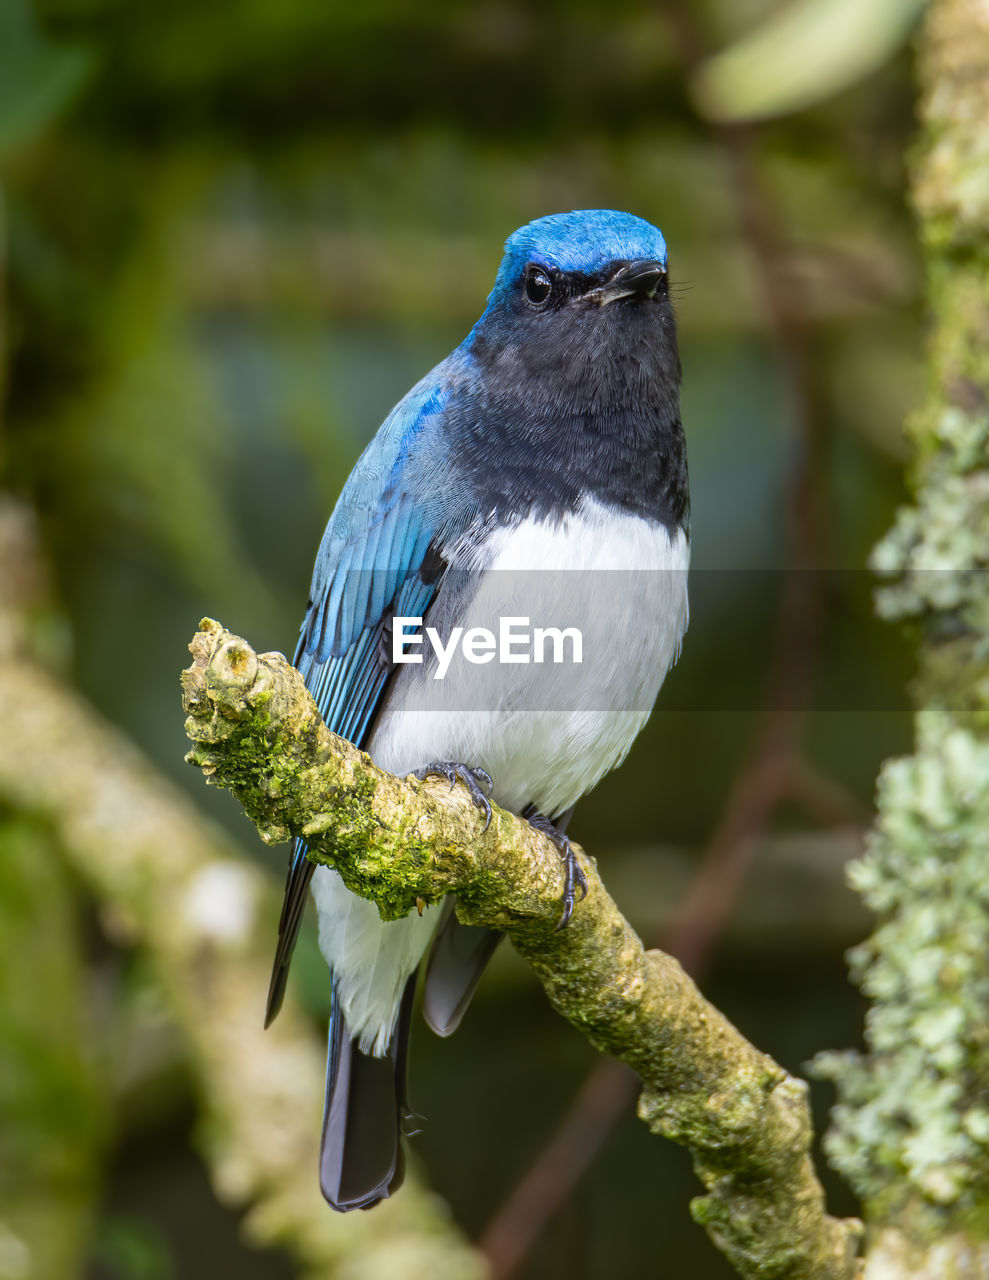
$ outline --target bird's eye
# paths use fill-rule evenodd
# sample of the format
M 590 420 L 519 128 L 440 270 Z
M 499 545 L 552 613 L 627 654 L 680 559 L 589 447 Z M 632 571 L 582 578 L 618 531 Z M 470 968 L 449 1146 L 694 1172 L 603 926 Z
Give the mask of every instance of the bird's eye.
M 524 280 L 524 291 L 529 302 L 535 306 L 540 306 L 546 302 L 552 290 L 552 282 L 547 272 L 538 266 L 530 265 L 526 270 Z

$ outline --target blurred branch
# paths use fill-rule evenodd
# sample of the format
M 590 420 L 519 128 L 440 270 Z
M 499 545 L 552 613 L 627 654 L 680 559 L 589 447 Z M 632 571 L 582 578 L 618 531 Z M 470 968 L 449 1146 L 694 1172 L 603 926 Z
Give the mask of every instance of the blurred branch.
M 0 1066 L 0 1276 L 14 1280 L 63 1280 L 80 1272 L 91 1232 L 106 1134 L 107 1091 L 87 1029 L 89 1006 L 84 980 L 75 896 L 68 872 L 45 822 L 9 807 L 0 789 L 0 1025 L 3 1029 L 3 1057 Z M 12 604 L 39 596 L 40 587 L 29 548 L 16 536 L 9 565 L 3 555 L 4 532 L 15 530 L 0 506 L 0 656 L 24 635 L 8 616 Z M 4 187 L 0 184 L 0 411 L 5 401 L 9 334 L 6 301 L 7 230 Z M 0 153 L 6 130 L 10 87 L 0 88 Z M 9 732 L 0 703 L 0 735 Z M 0 34 L 11 21 L 0 14 Z
M 227 1204 L 250 1207 L 245 1226 L 256 1243 L 288 1249 L 308 1278 L 347 1274 L 348 1280 L 381 1280 L 399 1274 L 419 1280 L 479 1280 L 485 1265 L 453 1229 L 441 1203 L 413 1181 L 372 1215 L 336 1216 L 318 1195 L 317 1146 L 323 1089 L 323 1046 L 295 1009 L 287 1006 L 273 1031 L 262 1032 L 263 1000 L 270 962 L 266 921 L 273 927 L 277 912 L 267 878 L 249 865 L 139 753 L 80 698 L 31 659 L 30 623 L 38 604 L 33 529 L 23 509 L 7 501 L 0 509 L 0 802 L 45 823 L 93 893 L 113 930 L 146 948 L 171 1009 L 187 1040 L 201 1096 L 200 1138 L 218 1195 Z
M 75 897 L 67 869 L 44 822 L 0 805 L 0 1016 L 3 1028 L 3 1063 L 0 1072 L 0 1275 L 11 1280 L 66 1280 L 81 1273 L 99 1193 L 107 1124 L 108 1088 L 92 1036 L 92 1008 L 84 977 Z
M 822 827 L 848 827 L 863 832 L 871 816 L 871 812 L 845 787 L 834 778 L 822 772 L 802 756 L 798 755 L 791 760 L 787 797 L 800 806 Z
M 612 1058 L 601 1058 L 592 1066 L 548 1140 L 486 1225 L 476 1244 L 490 1264 L 493 1280 L 506 1280 L 516 1272 L 547 1226 L 560 1211 L 594 1161 L 617 1122 L 632 1105 L 641 1083 L 631 1068 Z
M 554 1006 L 598 1047 L 634 1067 L 644 1082 L 638 1113 L 653 1131 L 687 1145 L 708 1194 L 692 1203 L 694 1213 L 741 1276 L 799 1280 L 853 1280 L 858 1223 L 828 1218 L 809 1156 L 811 1133 L 805 1087 L 746 1041 L 702 996 L 673 957 L 645 949 L 604 889 L 592 862 L 580 855 L 590 890 L 566 930 L 556 930 L 563 880 L 560 859 L 553 844 L 518 817 L 498 809 L 487 832 L 467 794 L 438 783 L 398 779 L 377 768 L 369 757 L 327 730 L 298 672 L 279 654 L 258 655 L 241 639 L 206 619 L 192 642 L 193 665 L 182 675 L 188 732 L 195 745 L 188 758 L 203 768 L 210 782 L 232 789 L 266 840 L 306 835 L 313 860 L 333 865 L 351 889 L 376 902 L 383 917 L 392 918 L 456 892 L 462 919 L 503 929 L 536 972 Z
M 986 1018 L 989 995 L 989 900 L 986 893 L 986 851 L 989 846 L 989 347 L 989 9 L 970 0 L 934 0 L 920 40 L 921 134 L 914 158 L 913 193 L 926 258 L 930 315 L 928 403 L 907 423 L 914 447 L 913 499 L 873 555 L 874 565 L 897 580 L 878 594 L 881 614 L 918 620 L 921 634 L 914 755 L 885 763 L 878 782 L 878 816 L 865 857 L 852 866 L 852 882 L 879 917 L 874 934 L 851 954 L 853 974 L 872 1002 L 866 1025 L 866 1054 L 825 1054 L 818 1068 L 837 1083 L 839 1098 L 827 1143 L 828 1155 L 864 1199 L 874 1241 L 866 1274 L 885 1278 L 986 1275 L 989 1261 L 984 1225 L 989 1207 L 989 1065 Z

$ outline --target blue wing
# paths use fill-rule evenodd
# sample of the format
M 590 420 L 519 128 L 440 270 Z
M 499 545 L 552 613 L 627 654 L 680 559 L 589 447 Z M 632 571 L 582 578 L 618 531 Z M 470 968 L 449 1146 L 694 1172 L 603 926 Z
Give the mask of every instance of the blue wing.
M 415 387 L 393 410 L 354 468 L 327 526 L 316 560 L 310 599 L 294 659 L 330 730 L 359 746 L 364 746 L 384 696 L 391 670 L 386 654 L 386 624 L 392 616 L 423 616 L 437 588 L 419 574 L 437 527 L 437 505 L 425 494 L 418 498 L 404 487 L 412 447 L 443 407 L 446 391 L 436 372 Z M 315 866 L 307 859 L 305 842 L 296 839 L 290 861 L 264 1025 L 268 1026 L 282 1004 L 291 958 L 304 911 L 307 889 Z

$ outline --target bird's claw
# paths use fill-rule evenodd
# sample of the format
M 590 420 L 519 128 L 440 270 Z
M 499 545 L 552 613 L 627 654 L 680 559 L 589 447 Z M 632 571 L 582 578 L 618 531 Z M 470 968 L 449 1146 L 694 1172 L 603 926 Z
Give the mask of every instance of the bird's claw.
M 430 776 L 441 776 L 450 782 L 452 791 L 458 781 L 464 785 L 476 806 L 485 814 L 484 832 L 489 828 L 492 818 L 492 807 L 488 798 L 493 788 L 493 781 L 490 775 L 482 768 L 451 761 L 432 762 L 411 774 L 422 782 Z M 487 796 L 484 791 L 482 784 L 487 787 Z
M 561 841 L 557 842 L 564 865 L 564 890 L 562 899 L 563 907 L 561 917 L 556 927 L 556 932 L 562 929 L 569 923 L 575 903 L 575 887 L 579 892 L 581 901 L 587 896 L 588 888 L 586 877 L 573 852 L 568 838 L 564 834 Z
M 556 931 L 560 931 L 569 923 L 576 900 L 576 890 L 579 890 L 580 901 L 587 897 L 588 887 L 586 877 L 576 858 L 567 835 L 542 815 L 537 812 L 526 815 L 530 825 L 548 836 L 556 846 L 564 865 L 564 889 L 562 897 L 563 907 L 561 917 L 556 927 Z

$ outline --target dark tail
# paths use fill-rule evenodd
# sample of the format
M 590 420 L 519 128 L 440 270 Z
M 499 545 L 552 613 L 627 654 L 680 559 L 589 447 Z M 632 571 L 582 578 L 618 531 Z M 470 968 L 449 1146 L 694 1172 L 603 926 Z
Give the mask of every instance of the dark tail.
M 278 938 L 269 988 L 264 1026 L 269 1027 L 281 1008 L 286 988 L 292 956 L 304 914 L 309 884 L 316 867 L 306 856 L 306 846 L 304 840 L 296 839 L 293 844 L 278 931 Z
M 446 909 L 446 915 L 438 927 L 429 956 L 423 994 L 423 1015 L 431 1028 L 440 1036 L 448 1036 L 456 1030 L 472 998 L 485 968 L 502 938 L 502 933 L 480 926 L 471 926 L 461 923 L 455 915 L 453 898 L 449 897 Z
M 387 1056 L 379 1058 L 366 1054 L 352 1041 L 335 995 L 329 1030 L 326 1094 L 320 1152 L 320 1181 L 322 1193 L 330 1205 L 341 1212 L 370 1208 L 389 1196 L 400 1186 L 405 1172 L 402 1145 L 402 1123 L 406 1110 L 406 1064 L 415 982 L 414 974 L 407 983 Z
M 423 1015 L 432 1029 L 440 1036 L 448 1036 L 456 1030 L 474 994 L 483 973 L 503 935 L 486 927 L 465 925 L 457 919 L 451 895 L 447 900 L 444 915 L 436 931 L 428 960 L 423 992 Z M 552 820 L 557 831 L 564 831 L 572 817 L 575 805 Z M 534 806 L 528 805 L 521 816 L 528 818 L 534 811 Z

